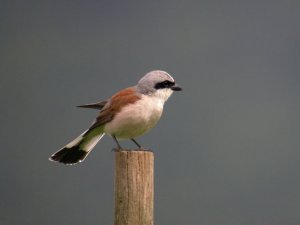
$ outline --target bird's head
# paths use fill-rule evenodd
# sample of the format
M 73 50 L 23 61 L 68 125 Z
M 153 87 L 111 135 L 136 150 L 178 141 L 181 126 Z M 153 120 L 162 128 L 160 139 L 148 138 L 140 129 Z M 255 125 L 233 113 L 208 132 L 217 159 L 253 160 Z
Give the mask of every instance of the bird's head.
M 178 86 L 172 76 L 167 73 L 167 72 L 159 70 L 155 70 L 148 73 L 143 77 L 140 80 L 137 85 L 137 90 L 142 94 L 154 96 L 165 101 L 171 96 L 174 91 L 180 91 L 183 89 L 182 88 Z

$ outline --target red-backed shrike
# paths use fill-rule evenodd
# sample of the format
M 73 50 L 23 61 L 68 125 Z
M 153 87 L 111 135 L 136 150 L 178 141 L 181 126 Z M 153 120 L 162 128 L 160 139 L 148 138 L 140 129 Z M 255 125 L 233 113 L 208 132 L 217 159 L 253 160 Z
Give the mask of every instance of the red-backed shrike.
M 130 87 L 122 90 L 118 92 L 109 99 L 98 103 L 79 106 L 79 107 L 100 109 L 100 114 L 90 128 L 50 157 L 50 160 L 60 162 L 66 164 L 75 164 L 84 160 L 98 142 L 106 133 L 113 137 L 117 145 L 117 149 L 122 149 L 118 141 L 124 139 L 130 139 L 141 149 L 142 149 L 141 145 L 133 138 L 142 135 L 154 127 L 162 115 L 164 104 L 174 91 L 178 91 L 183 90 L 178 86 L 177 86 L 173 78 L 166 72 L 158 70 L 147 73 L 144 77 L 142 77 L 136 86 Z

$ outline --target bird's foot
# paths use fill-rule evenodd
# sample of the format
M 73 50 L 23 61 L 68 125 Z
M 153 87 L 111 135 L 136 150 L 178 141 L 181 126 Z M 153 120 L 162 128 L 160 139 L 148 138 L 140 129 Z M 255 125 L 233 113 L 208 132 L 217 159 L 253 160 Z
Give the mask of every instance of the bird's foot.
M 154 152 L 152 150 L 143 148 L 144 147 L 141 147 L 137 149 L 125 149 L 118 147 L 112 149 L 113 152 L 126 151 L 132 151 L 132 152 L 137 151 L 141 151 Z
M 125 150 L 121 148 L 116 147 L 118 148 L 114 148 L 110 151 L 115 152 L 117 152 Z
M 152 150 L 143 148 L 144 147 L 141 147 L 135 151 L 141 151 L 154 152 Z

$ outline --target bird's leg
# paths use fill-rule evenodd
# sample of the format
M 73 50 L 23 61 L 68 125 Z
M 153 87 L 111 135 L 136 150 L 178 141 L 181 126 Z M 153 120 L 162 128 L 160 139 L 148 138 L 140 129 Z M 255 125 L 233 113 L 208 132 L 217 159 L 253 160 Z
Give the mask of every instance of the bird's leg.
M 139 149 L 143 149 L 143 148 L 135 139 L 131 138 L 132 141 L 137 145 Z
M 143 148 L 135 139 L 131 138 L 132 141 L 137 145 L 140 150 L 152 152 L 152 150 L 146 149 Z
M 117 148 L 112 150 L 116 151 L 119 151 L 123 149 L 119 143 L 116 137 L 114 136 L 116 135 L 112 135 L 113 138 L 117 145 Z
M 131 138 L 132 141 L 137 145 L 139 149 L 142 149 L 142 147 L 135 139 Z

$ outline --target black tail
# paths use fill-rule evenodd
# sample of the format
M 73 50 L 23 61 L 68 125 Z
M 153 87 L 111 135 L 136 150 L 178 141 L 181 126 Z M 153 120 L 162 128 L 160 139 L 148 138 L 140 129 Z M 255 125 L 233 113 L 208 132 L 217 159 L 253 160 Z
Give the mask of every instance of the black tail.
M 75 164 L 84 160 L 86 157 L 91 151 L 97 143 L 104 135 L 103 131 L 103 127 L 97 127 L 89 129 L 75 139 L 64 147 L 58 151 L 53 154 L 49 159 L 49 160 L 71 165 L 71 164 Z
M 65 147 L 63 148 L 59 151 L 53 154 L 50 158 L 51 161 L 55 161 L 70 165 L 73 164 L 83 161 L 89 152 L 87 152 L 83 150 L 77 145 L 70 148 Z

